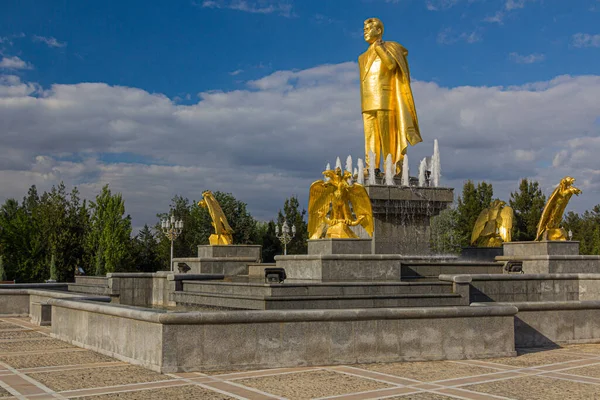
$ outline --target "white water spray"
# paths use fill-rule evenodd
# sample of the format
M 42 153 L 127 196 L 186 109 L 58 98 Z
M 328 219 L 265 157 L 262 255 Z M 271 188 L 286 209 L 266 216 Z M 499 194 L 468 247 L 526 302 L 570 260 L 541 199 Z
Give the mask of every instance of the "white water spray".
M 375 175 L 375 153 L 371 151 L 369 153 L 369 160 L 372 160 L 371 161 L 368 167 L 368 184 L 370 185 L 374 185 L 376 184 Z
M 438 141 L 436 138 L 434 141 L 434 150 L 433 155 L 431 161 L 431 181 L 433 187 L 438 187 L 441 175 L 440 155 L 439 152 Z
M 394 165 L 392 159 L 392 155 L 388 154 L 385 160 L 385 184 L 388 186 L 392 186 L 395 184 L 394 181 Z
M 410 186 L 409 170 L 408 157 L 406 154 L 403 159 L 401 185 L 404 186 Z
M 419 168 L 419 187 L 424 187 L 426 184 L 426 178 L 427 162 L 425 157 L 423 160 L 422 158 Z
M 362 185 L 364 185 L 365 182 L 364 177 L 364 167 L 363 160 L 359 158 L 357 161 L 358 173 L 357 182 Z

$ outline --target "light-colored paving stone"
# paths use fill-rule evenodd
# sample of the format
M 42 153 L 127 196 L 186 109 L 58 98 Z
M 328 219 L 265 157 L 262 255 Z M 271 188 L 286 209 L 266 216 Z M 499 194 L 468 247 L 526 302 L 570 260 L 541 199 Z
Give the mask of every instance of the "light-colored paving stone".
M 126 366 L 116 367 L 102 369 L 94 368 L 85 368 L 74 370 L 48 372 L 46 373 L 36 373 L 28 374 L 30 377 L 56 391 L 60 391 L 99 387 L 122 385 L 141 382 L 150 382 L 174 379 L 171 377 L 154 372 L 141 367 L 130 365 Z
M 236 383 L 255 388 L 265 392 L 292 399 L 308 399 L 338 395 L 356 392 L 361 392 L 391 387 L 391 385 L 376 381 L 356 377 L 345 374 L 329 371 L 311 371 L 306 372 L 240 380 L 236 381 Z
M 505 358 L 487 359 L 483 361 L 518 367 L 529 367 L 560 363 L 567 361 L 580 359 L 581 357 L 569 354 L 564 354 L 559 351 L 553 351 L 543 351 L 532 353 L 519 354 L 517 357 Z
M 181 386 L 157 389 L 153 389 L 116 393 L 94 396 L 79 397 L 82 400 L 165 400 L 190 400 L 194 399 L 211 400 L 228 400 L 233 398 L 226 395 L 205 389 L 198 386 L 190 385 L 185 386 Z
M 55 366 L 82 364 L 84 364 L 114 361 L 112 358 L 90 351 L 78 351 L 76 352 L 45 353 L 39 354 L 28 354 L 5 356 L 0 356 L 0 361 L 18 369 L 25 368 Z
M 531 376 L 486 383 L 464 387 L 472 391 L 503 396 L 519 400 L 546 400 L 550 399 L 571 400 L 582 400 L 586 399 L 593 400 L 600 398 L 600 386 L 576 382 L 567 381 L 535 376 Z
M 405 363 L 398 363 L 376 364 L 358 365 L 357 367 L 411 379 L 427 382 L 474 375 L 486 374 L 495 371 L 488 368 L 471 365 L 448 362 L 407 362 Z
M 600 399 L 600 345 L 575 345 L 554 349 L 523 349 L 518 357 L 481 360 L 463 360 L 436 362 L 423 362 L 266 369 L 250 371 L 223 371 L 210 373 L 190 372 L 163 375 L 63 343 L 48 336 L 49 330 L 32 325 L 25 318 L 0 318 L 0 348 L 0 400 L 11 398 L 38 400 L 55 399 L 82 399 L 86 400 L 119 399 L 242 399 L 262 400 L 287 398 L 291 399 L 334 398 L 338 400 L 392 399 L 433 400 L 465 399 L 474 400 L 523 399 L 538 400 Z

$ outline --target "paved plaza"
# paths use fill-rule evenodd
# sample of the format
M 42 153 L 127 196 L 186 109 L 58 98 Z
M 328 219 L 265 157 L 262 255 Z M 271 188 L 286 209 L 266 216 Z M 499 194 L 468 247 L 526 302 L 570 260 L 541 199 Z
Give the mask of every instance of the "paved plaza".
M 0 322 L 0 399 L 176 399 L 310 399 L 319 398 L 344 399 L 398 399 L 429 400 L 464 399 L 600 399 L 600 344 L 575 345 L 554 349 L 521 350 L 518 357 L 501 359 L 377 364 L 345 366 L 290 368 L 236 372 L 232 371 L 219 371 L 212 373 L 194 373 L 160 374 L 90 351 L 76 347 L 50 337 L 48 328 L 35 326 L 21 318 L 2 318 Z

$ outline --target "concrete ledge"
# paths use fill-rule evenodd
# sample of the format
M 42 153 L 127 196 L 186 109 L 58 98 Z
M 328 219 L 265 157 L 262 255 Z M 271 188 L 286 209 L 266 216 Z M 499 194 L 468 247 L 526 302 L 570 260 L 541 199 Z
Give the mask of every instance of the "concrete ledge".
M 458 275 L 440 275 L 439 280 L 457 282 L 457 279 L 471 279 L 467 282 L 476 281 L 495 281 L 534 280 L 571 280 L 575 279 L 580 280 L 600 280 L 600 274 L 570 273 L 572 274 L 480 274 Z
M 243 369 L 380 362 L 500 357 L 515 356 L 513 320 L 517 310 L 514 306 L 482 307 L 445 307 L 421 309 L 365 309 L 343 310 L 254 311 L 166 313 L 155 310 L 141 310 L 128 307 L 52 299 L 53 337 L 162 372 Z
M 556 302 L 520 302 L 502 303 L 502 305 L 514 305 L 519 311 L 515 317 L 514 326 L 515 343 L 516 347 L 531 347 L 552 346 L 564 343 L 600 343 L 600 301 L 558 301 Z M 473 308 L 487 308 L 490 303 L 472 303 Z
M 219 280 L 224 279 L 225 276 L 221 274 L 174 274 L 170 273 L 172 274 L 167 275 L 167 280 L 172 281 L 187 281 L 208 280 Z
M 443 275 L 439 275 L 438 279 L 441 281 L 447 281 L 457 283 L 470 283 L 472 280 L 473 275 L 453 275 L 441 274 Z

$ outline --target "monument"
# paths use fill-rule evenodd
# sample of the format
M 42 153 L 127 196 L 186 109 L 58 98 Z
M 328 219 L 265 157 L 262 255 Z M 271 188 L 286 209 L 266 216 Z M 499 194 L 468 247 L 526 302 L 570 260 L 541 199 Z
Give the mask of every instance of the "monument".
M 408 51 L 402 46 L 395 42 L 384 42 L 382 39 L 384 28 L 382 21 L 377 18 L 369 18 L 364 23 L 364 38 L 370 45 L 366 52 L 359 56 L 358 62 L 360 71 L 361 102 L 365 136 L 365 160 L 367 168 L 373 164 L 378 170 L 381 160 L 391 154 L 392 162 L 395 166 L 395 171 L 398 176 L 401 172 L 403 160 L 408 144 L 414 145 L 422 141 L 419 128 L 416 110 L 410 84 L 410 74 L 407 59 Z M 369 153 L 375 153 L 375 160 L 370 160 Z
M 229 224 L 225 215 L 217 200 L 211 191 L 204 191 L 203 198 L 198 205 L 207 209 L 211 218 L 211 224 L 215 230 L 215 233 L 209 236 L 209 245 L 198 245 L 198 257 L 178 258 L 173 259 L 173 264 L 184 264 L 188 266 L 188 271 L 192 274 L 212 274 L 235 275 L 243 275 L 248 274 L 248 265 L 254 263 L 260 262 L 261 258 L 261 245 L 233 245 L 233 230 Z
M 594 273 L 599 271 L 598 256 L 579 255 L 579 242 L 567 240 L 567 233 L 560 225 L 562 221 L 564 212 L 569 201 L 573 194 L 579 195 L 581 190 L 573 186 L 575 179 L 568 176 L 563 178 L 550 196 L 544 208 L 539 222 L 535 241 L 504 243 L 504 256 L 495 258 L 499 261 L 521 262 L 523 272 L 536 274 L 559 273 Z
M 472 233 L 470 243 L 471 247 L 464 247 L 461 252 L 461 257 L 466 259 L 477 260 L 494 260 L 494 258 L 503 254 L 502 244 L 512 240 L 512 232 L 514 216 L 513 209 L 503 201 L 497 199 L 491 202 L 490 206 L 482 210 L 475 223 Z
M 385 254 L 426 255 L 430 254 L 430 219 L 449 206 L 453 201 L 453 188 L 417 187 L 410 186 L 410 178 L 402 171 L 405 157 L 408 145 L 415 145 L 422 141 L 415 104 L 410 83 L 410 73 L 407 60 L 408 51 L 399 43 L 382 40 L 384 29 L 382 21 L 377 18 L 370 18 L 364 21 L 364 39 L 370 46 L 358 59 L 360 79 L 361 105 L 364 126 L 365 146 L 365 168 L 366 174 L 380 175 L 380 161 L 389 157 L 393 166 L 386 172 L 388 176 L 392 170 L 397 179 L 386 176 L 384 180 L 377 176 L 370 177 L 366 188 L 372 204 L 374 224 L 372 250 L 372 254 Z M 432 174 L 437 185 L 439 178 L 439 155 L 435 141 L 433 162 L 436 172 Z M 401 175 L 405 175 L 404 186 L 389 184 L 396 182 L 403 184 Z M 378 179 L 382 184 L 378 185 Z

